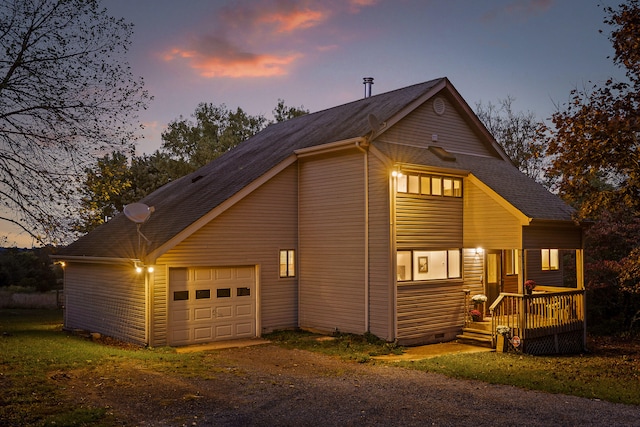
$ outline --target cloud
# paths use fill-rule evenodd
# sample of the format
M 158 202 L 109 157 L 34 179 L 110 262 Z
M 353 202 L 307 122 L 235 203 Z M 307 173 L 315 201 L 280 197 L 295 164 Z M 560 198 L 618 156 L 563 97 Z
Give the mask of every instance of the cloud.
M 217 10 L 209 28 L 213 28 L 209 33 L 193 35 L 190 39 L 164 51 L 160 58 L 166 61 L 181 61 L 204 78 L 228 77 L 233 78 L 254 77 L 269 77 L 286 75 L 297 62 L 305 56 L 303 52 L 310 50 L 309 44 L 315 44 L 318 37 L 312 37 L 312 30 L 317 30 L 330 21 L 332 17 L 345 12 L 358 13 L 360 9 L 375 5 L 378 0 L 305 0 L 246 0 L 234 2 L 230 5 Z M 322 51 L 320 47 L 311 47 L 315 50 Z M 330 42 L 324 46 L 331 46 Z

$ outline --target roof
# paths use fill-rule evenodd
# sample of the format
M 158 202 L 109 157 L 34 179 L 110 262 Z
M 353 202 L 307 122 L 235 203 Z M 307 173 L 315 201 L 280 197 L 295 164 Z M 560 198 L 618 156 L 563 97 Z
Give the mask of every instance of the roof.
M 560 221 L 572 221 L 574 209 L 544 187 L 523 173 L 509 162 L 496 158 L 453 153 L 454 160 L 445 160 L 432 151 L 427 149 L 399 144 L 391 144 L 377 141 L 372 144 L 388 157 L 398 163 L 402 163 L 468 171 L 474 175 L 527 217 L 537 220 Z
M 146 254 L 157 251 L 197 221 L 290 157 L 297 151 L 330 143 L 371 135 L 370 114 L 381 122 L 395 122 L 445 87 L 468 108 L 445 77 L 392 91 L 372 96 L 339 106 L 271 125 L 198 170 L 160 188 L 140 201 L 155 209 L 148 221 L 141 225 L 141 230 L 148 243 L 136 232 L 136 225 L 121 214 L 59 251 L 58 257 L 143 258 L 140 249 L 144 245 Z M 529 179 L 504 160 L 504 154 L 500 151 L 501 158 L 492 159 L 458 155 L 454 166 L 448 161 L 445 166 L 472 170 L 478 177 L 513 204 L 536 217 L 540 216 L 551 219 L 567 219 L 568 211 L 562 211 L 559 199 L 542 188 Z M 379 148 L 393 160 L 435 166 L 443 161 L 427 150 L 407 147 L 400 150 L 379 143 Z M 553 206 L 549 212 L 542 205 Z M 480 124 L 479 129 L 489 135 Z

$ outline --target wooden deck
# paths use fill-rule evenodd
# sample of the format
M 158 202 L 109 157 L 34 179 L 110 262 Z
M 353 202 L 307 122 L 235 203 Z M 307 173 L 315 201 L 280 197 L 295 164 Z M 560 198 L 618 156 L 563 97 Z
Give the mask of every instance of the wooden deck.
M 527 295 L 508 293 L 502 293 L 490 307 L 492 336 L 494 345 L 496 341 L 498 326 L 505 326 L 509 328 L 511 337 L 517 336 L 520 340 L 520 348 L 524 353 L 535 354 L 573 353 L 583 351 L 586 345 L 585 328 L 584 291 L 580 290 L 544 292 Z

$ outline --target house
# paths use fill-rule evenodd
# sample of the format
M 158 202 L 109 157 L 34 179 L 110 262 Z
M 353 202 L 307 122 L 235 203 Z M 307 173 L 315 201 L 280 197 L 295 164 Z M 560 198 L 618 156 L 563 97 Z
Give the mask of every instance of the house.
M 405 345 L 447 341 L 474 329 L 469 314 L 472 295 L 485 294 L 489 300 L 480 308 L 491 321 L 485 333 L 495 346 L 497 326 L 508 325 L 529 353 L 581 351 L 585 343 L 582 228 L 572 220 L 572 208 L 516 169 L 447 78 L 440 78 L 274 124 L 202 168 L 155 191 L 135 206 L 150 212 L 139 221 L 120 214 L 59 252 L 57 259 L 65 261 L 65 328 L 89 330 L 147 346 L 176 346 L 222 340 L 257 337 L 274 330 L 297 327 L 324 332 L 367 333 Z M 534 295 L 525 294 L 524 281 L 531 279 L 539 284 Z

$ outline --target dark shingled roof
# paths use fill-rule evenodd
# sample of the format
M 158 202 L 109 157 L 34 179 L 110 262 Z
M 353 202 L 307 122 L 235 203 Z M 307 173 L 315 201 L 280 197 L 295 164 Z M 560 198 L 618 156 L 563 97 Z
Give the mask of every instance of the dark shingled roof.
M 298 150 L 337 141 L 366 136 L 372 131 L 368 118 L 371 113 L 382 122 L 387 121 L 438 86 L 452 88 L 446 78 L 440 78 L 360 100 L 272 125 L 196 171 L 162 187 L 140 201 L 156 209 L 148 221 L 141 226 L 141 231 L 151 242 L 146 244 L 136 231 L 136 225 L 120 214 L 60 251 L 58 257 L 71 256 L 121 258 L 141 258 L 139 251 L 142 242 L 146 253 L 150 253 L 162 246 L 189 226 L 282 162 Z M 482 158 L 458 155 L 455 162 L 443 161 L 428 150 L 377 143 L 378 148 L 393 160 L 411 163 L 464 169 L 470 171 L 528 216 L 536 218 L 569 220 L 571 211 L 565 204 L 502 159 Z
M 398 144 L 391 144 L 377 141 L 372 144 L 388 157 L 399 163 L 403 163 L 462 170 L 470 172 L 525 215 L 536 220 L 571 221 L 574 210 L 555 195 L 551 193 L 544 187 L 527 176 L 509 162 L 496 158 L 474 156 L 457 153 L 453 153 L 454 161 L 444 160 L 431 151 L 423 148 Z

